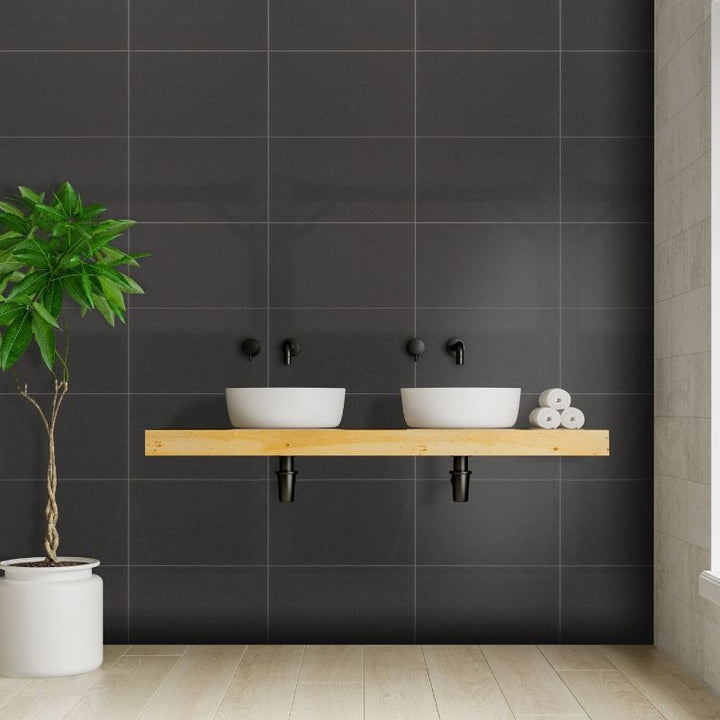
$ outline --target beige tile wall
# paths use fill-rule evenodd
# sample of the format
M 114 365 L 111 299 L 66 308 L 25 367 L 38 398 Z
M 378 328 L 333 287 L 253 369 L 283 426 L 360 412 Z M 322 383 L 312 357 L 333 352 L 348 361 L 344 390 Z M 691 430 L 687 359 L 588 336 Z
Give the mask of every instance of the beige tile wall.
M 720 609 L 698 596 L 698 572 L 709 568 L 710 532 L 710 197 L 710 0 L 656 0 L 655 137 L 655 560 L 655 642 L 720 692 Z

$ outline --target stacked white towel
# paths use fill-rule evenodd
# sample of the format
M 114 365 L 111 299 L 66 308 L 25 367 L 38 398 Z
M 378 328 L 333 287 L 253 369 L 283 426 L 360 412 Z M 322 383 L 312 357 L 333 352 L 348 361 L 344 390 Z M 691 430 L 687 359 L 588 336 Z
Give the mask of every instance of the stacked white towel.
M 531 411 L 529 421 L 531 426 L 546 429 L 554 429 L 561 426 L 568 429 L 581 429 L 585 422 L 585 417 L 583 412 L 577 408 L 572 407 L 572 399 L 570 394 L 562 388 L 550 388 L 540 394 L 538 403 L 539 407 Z

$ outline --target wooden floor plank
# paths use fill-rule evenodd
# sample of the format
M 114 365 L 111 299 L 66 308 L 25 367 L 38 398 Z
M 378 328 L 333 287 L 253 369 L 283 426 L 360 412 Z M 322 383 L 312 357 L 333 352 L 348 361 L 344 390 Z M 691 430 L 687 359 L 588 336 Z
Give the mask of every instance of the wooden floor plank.
M 364 654 L 365 689 L 365 720 L 438 720 L 437 710 L 422 651 L 419 646 L 396 646 L 366 646 Z
M 455 720 L 475 720 L 480 717 L 486 720 L 513 720 L 513 715 L 480 649 L 474 645 L 458 646 L 424 645 L 423 650 L 440 717 Z
M 245 646 L 235 645 L 226 645 L 204 646 L 199 645 L 188 648 L 187 652 L 179 658 L 139 717 L 139 720 L 212 720 L 245 650 Z
M 616 668 L 596 646 L 588 645 L 540 645 L 539 648 L 556 671 L 571 670 L 612 670 Z
M 583 711 L 567 688 L 537 647 L 533 646 L 482 645 L 482 650 L 506 699 L 515 715 L 582 715 Z
M 560 672 L 560 677 L 573 693 L 592 720 L 626 720 L 630 718 L 634 720 L 665 720 L 661 714 L 630 682 L 619 670 L 601 670 L 595 671 L 573 670 Z
M 180 656 L 184 654 L 189 647 L 186 645 L 131 645 L 125 654 L 132 656 L 138 655 L 141 656 L 160 656 L 164 655 L 171 656 Z
M 288 720 L 303 658 L 303 646 L 267 646 L 249 646 L 242 658 L 222 700 L 215 716 L 216 720 Z
M 105 646 L 103 664 L 96 670 L 86 674 L 53 678 L 39 678 L 28 680 L 16 680 L 20 685 L 17 692 L 0 704 L 0 720 L 59 720 L 64 717 L 108 670 L 112 668 L 126 650 L 128 646 Z M 4 677 L 0 682 L 0 689 L 3 685 Z
M 358 645 L 309 645 L 305 649 L 299 680 L 300 683 L 313 682 L 363 682 L 363 647 Z
M 657 650 L 654 646 L 640 645 L 599 645 L 599 649 L 612 663 L 616 667 L 631 680 L 636 676 L 651 675 L 666 675 L 685 671 L 667 655 Z
M 69 720 L 135 720 L 140 712 L 177 661 L 177 657 L 161 656 L 122 656 L 79 701 L 65 717 Z
M 290 720 L 363 720 L 364 712 L 363 686 L 362 682 L 346 682 L 334 683 L 321 682 L 317 683 L 298 683 L 291 711 Z
M 27 679 L 17 678 L 0 677 L 0 707 L 16 694 L 29 682 Z

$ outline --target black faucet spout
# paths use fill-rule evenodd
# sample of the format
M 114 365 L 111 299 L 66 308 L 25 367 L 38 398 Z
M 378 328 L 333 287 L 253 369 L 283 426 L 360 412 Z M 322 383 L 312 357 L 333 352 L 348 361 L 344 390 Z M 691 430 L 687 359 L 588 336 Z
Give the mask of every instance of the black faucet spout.
M 456 364 L 461 366 L 464 365 L 465 353 L 465 345 L 463 341 L 457 338 L 451 338 L 446 345 L 446 349 L 449 354 L 454 355 Z
M 300 343 L 296 338 L 288 338 L 282 343 L 283 361 L 284 365 L 290 366 L 292 362 L 292 358 L 296 357 L 300 352 L 301 348 Z

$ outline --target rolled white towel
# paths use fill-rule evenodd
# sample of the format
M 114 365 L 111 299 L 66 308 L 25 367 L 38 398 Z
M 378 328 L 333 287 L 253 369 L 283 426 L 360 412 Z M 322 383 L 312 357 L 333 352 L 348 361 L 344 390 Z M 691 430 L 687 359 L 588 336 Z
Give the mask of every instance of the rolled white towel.
M 529 421 L 531 426 L 546 429 L 555 429 L 559 427 L 561 422 L 561 417 L 559 412 L 551 408 L 543 407 L 533 409 L 529 416 Z
M 585 422 L 585 417 L 583 412 L 576 408 L 570 407 L 563 410 L 560 414 L 561 424 L 564 428 L 571 429 L 578 429 L 582 428 Z
M 542 407 L 549 407 L 559 411 L 561 411 L 571 406 L 571 397 L 569 393 L 561 388 L 551 388 L 542 392 L 539 397 L 538 404 Z

